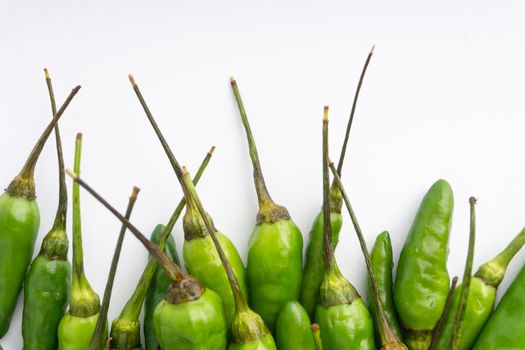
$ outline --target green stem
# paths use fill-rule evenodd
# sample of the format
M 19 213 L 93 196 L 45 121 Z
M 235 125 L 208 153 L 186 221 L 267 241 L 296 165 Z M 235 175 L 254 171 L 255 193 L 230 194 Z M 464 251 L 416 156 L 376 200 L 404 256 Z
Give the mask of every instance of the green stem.
M 320 332 L 320 328 L 318 324 L 316 323 L 315 323 L 311 325 L 311 329 L 313 334 L 314 340 L 316 346 L 316 350 L 323 350 L 322 340 L 321 337 Z
M 344 201 L 356 232 L 365 261 L 371 284 L 372 292 L 377 309 L 379 321 L 379 331 L 381 340 L 383 345 L 401 344 L 400 340 L 398 339 L 393 331 L 391 326 L 388 322 L 380 296 L 376 278 L 365 239 L 350 201 L 341 180 L 333 163 L 330 163 L 330 168 L 334 176 L 334 180 L 341 191 Z
M 66 228 L 67 206 L 68 195 L 65 180 L 65 171 L 62 147 L 61 138 L 58 123 L 54 127 L 58 162 L 59 174 L 59 201 L 54 223 L 53 230 L 59 230 L 65 232 Z M 55 97 L 51 79 L 48 70 L 44 69 L 50 100 L 53 118 L 55 118 L 57 114 Z
M 466 308 L 471 281 L 475 246 L 476 226 L 475 208 L 476 200 L 474 197 L 470 197 L 469 201 L 470 207 L 470 229 L 468 253 L 465 266 L 461 292 L 457 312 L 455 316 L 452 340 L 452 349 L 455 350 L 459 349 L 461 334 L 461 328 Z
M 89 345 L 88 350 L 99 350 L 103 348 L 104 334 L 106 325 L 107 317 L 112 290 L 116 273 L 121 251 L 126 230 L 126 226 L 122 225 L 115 248 L 109 274 L 107 280 L 103 298 L 103 300 L 96 326 Z M 140 189 L 137 187 L 133 187 L 126 211 L 125 218 L 129 220 Z
M 328 134 L 328 106 L 324 106 L 324 112 L 322 134 L 322 156 L 323 162 L 322 166 L 323 174 L 323 212 L 324 244 L 324 253 L 325 273 L 328 274 L 335 262 L 334 253 L 332 243 L 332 236 L 330 216 L 329 193 L 329 174 L 328 167 L 329 157 Z
M 458 280 L 458 276 L 454 276 L 452 280 L 451 285 L 443 311 L 438 322 L 436 326 L 432 332 L 432 337 L 431 344 L 428 350 L 435 350 L 440 339 L 443 328 L 449 312 L 450 307 L 452 303 Z
M 158 264 L 155 258 L 151 256 L 144 270 L 132 295 L 120 314 L 119 318 L 134 321 L 138 320 L 146 294 Z M 166 226 L 163 231 L 159 240 L 158 246 L 161 251 L 164 251 L 169 237 L 185 206 L 186 202 L 185 197 L 183 197 L 172 214 Z M 197 185 L 212 156 L 212 155 L 215 148 L 214 145 L 206 155 L 193 179 L 193 183 Z
M 231 84 L 239 110 L 242 122 L 244 126 L 248 140 L 250 157 L 253 165 L 253 175 L 260 208 L 274 203 L 268 191 L 262 172 L 257 149 L 243 102 L 235 79 L 231 77 Z
M 80 86 L 76 86 L 70 93 L 61 107 L 46 128 L 35 145 L 21 171 L 10 184 L 6 190 L 9 195 L 23 197 L 33 201 L 36 198 L 33 179 L 35 166 L 47 139 L 53 130 L 58 121 L 74 97 L 80 89 Z

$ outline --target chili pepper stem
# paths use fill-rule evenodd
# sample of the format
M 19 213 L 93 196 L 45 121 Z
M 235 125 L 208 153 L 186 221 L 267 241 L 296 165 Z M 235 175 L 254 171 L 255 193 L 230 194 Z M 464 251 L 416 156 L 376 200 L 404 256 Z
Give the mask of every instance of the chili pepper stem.
M 312 331 L 316 347 L 317 350 L 323 350 L 323 346 L 321 337 L 320 332 L 320 328 L 318 324 L 317 323 L 313 323 L 311 326 L 311 331 Z
M 407 349 L 396 336 L 392 330 L 390 325 L 387 320 L 381 300 L 379 295 L 379 291 L 375 275 L 370 258 L 370 255 L 366 243 L 356 216 L 344 187 L 335 167 L 333 163 L 330 162 L 329 166 L 336 182 L 341 192 L 358 238 L 365 261 L 368 273 L 370 278 L 374 300 L 377 306 L 377 310 L 379 314 L 379 331 L 384 350 L 386 348 L 390 349 L 392 348 Z
M 429 350 L 435 350 L 441 336 L 442 331 L 451 305 L 453 300 L 454 293 L 456 289 L 458 278 L 457 276 L 454 276 L 451 282 L 451 284 L 445 305 L 444 309 L 438 322 L 432 333 L 431 346 L 430 344 Z
M 102 348 L 104 340 L 104 335 L 107 319 L 107 315 L 114 281 L 118 265 L 123 242 L 126 230 L 126 226 L 122 225 L 115 248 L 108 276 L 104 293 L 103 300 L 99 316 L 89 345 L 88 350 L 98 350 Z M 133 187 L 126 211 L 125 217 L 129 220 L 139 192 L 141 190 L 137 187 Z
M 458 350 L 461 337 L 461 328 L 467 305 L 467 300 L 471 282 L 474 254 L 476 230 L 476 225 L 475 208 L 476 200 L 474 197 L 470 197 L 469 201 L 470 207 L 470 230 L 468 252 L 465 266 L 461 292 L 457 312 L 455 316 L 454 323 L 452 341 L 452 350 Z

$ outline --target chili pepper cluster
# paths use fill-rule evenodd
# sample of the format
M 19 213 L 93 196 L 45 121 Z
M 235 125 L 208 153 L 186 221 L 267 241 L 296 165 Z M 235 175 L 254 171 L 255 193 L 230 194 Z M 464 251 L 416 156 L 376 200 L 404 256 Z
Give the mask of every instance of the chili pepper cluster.
M 81 177 L 82 133 L 76 136 L 73 171 L 65 169 L 58 122 L 81 87 L 74 88 L 58 111 L 50 76 L 45 70 L 51 104 L 52 119 L 35 146 L 22 169 L 0 197 L 0 339 L 8 330 L 18 297 L 23 287 L 23 317 L 22 330 L 24 349 L 74 350 L 127 349 L 296 350 L 397 349 L 525 349 L 525 267 L 519 274 L 495 309 L 496 291 L 511 260 L 525 243 L 525 227 L 499 254 L 472 273 L 475 238 L 475 198 L 470 198 L 470 241 L 462 284 L 457 284 L 457 276 L 451 280 L 447 268 L 448 244 L 454 205 L 453 188 L 444 180 L 437 180 L 423 197 L 397 262 L 395 278 L 392 246 L 388 231 L 379 234 L 370 252 L 340 177 L 356 102 L 371 55 L 370 51 L 362 71 L 338 164 L 330 163 L 328 107 L 324 109 L 322 128 L 323 148 L 323 206 L 312 225 L 303 260 L 303 236 L 285 207 L 273 201 L 265 182 L 249 120 L 235 78 L 230 81 L 247 137 L 259 207 L 249 244 L 246 267 L 232 240 L 218 229 L 204 207 L 195 189 L 212 156 L 214 147 L 207 153 L 194 177 L 179 163 L 158 126 L 134 78 L 129 76 L 132 87 L 172 166 L 184 194 L 166 226 L 159 224 L 148 239 L 129 221 L 140 189 L 133 188 L 125 214 L 120 214 Z M 90 285 L 83 268 L 80 187 L 84 188 L 122 222 L 102 302 Z M 54 130 L 56 139 L 59 177 L 59 202 L 53 227 L 44 238 L 38 255 L 31 261 L 40 220 L 33 177 L 35 166 L 46 141 Z M 124 235 L 128 229 L 151 254 L 135 289 L 117 318 L 108 326 L 107 314 Z M 348 212 L 362 249 L 369 278 L 367 303 L 341 272 L 334 255 L 342 225 L 343 205 Z M 68 198 L 65 173 L 72 177 L 72 232 L 73 262 L 67 260 L 69 244 L 66 226 Z M 186 270 L 182 269 L 171 232 L 184 210 L 183 221 L 184 238 L 183 257 Z

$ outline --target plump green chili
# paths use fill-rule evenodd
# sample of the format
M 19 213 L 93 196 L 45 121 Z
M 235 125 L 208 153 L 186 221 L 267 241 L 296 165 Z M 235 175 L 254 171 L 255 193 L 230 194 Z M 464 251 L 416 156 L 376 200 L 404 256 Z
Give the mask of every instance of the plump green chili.
M 56 148 L 57 153 L 59 176 L 59 197 L 58 206 L 53 226 L 49 233 L 44 237 L 41 249 L 38 255 L 33 261 L 30 267 L 24 283 L 24 300 L 22 326 L 23 344 L 25 350 L 39 349 L 44 350 L 55 350 L 58 344 L 57 333 L 58 325 L 65 312 L 68 300 L 71 281 L 71 264 L 67 261 L 68 241 L 66 230 L 67 202 L 67 190 L 65 182 L 65 174 L 60 133 L 58 123 L 55 127 Z M 47 69 L 45 69 L 46 82 L 50 98 L 53 119 L 57 115 L 54 93 L 51 80 Z
M 525 228 L 519 232 L 503 251 L 490 261 L 480 266 L 472 278 L 466 306 L 464 319 L 461 332 L 459 336 L 459 349 L 471 349 L 479 334 L 493 310 L 495 302 L 497 288 L 503 279 L 508 265 L 517 252 L 522 248 L 525 243 Z M 452 337 L 454 316 L 458 307 L 461 287 L 460 286 L 454 296 L 449 314 L 443 328 L 442 335 L 437 345 L 436 349 L 444 350 L 448 349 L 446 339 Z
M 164 350 L 199 350 L 203 349 L 222 350 L 226 349 L 226 322 L 220 297 L 214 292 L 206 288 L 192 276 L 186 274 L 167 256 L 156 246 L 151 243 L 146 237 L 121 214 L 87 184 L 75 173 L 67 171 L 74 181 L 82 186 L 124 224 L 146 248 L 163 268 L 172 281 L 168 291 L 167 299 L 158 305 L 154 315 L 155 330 L 160 347 Z
M 322 208 L 314 220 L 309 236 L 305 259 L 302 284 L 299 300 L 308 313 L 311 318 L 314 316 L 315 307 L 319 297 L 319 290 L 323 277 L 323 270 L 324 266 L 323 257 L 323 215 Z M 341 213 L 342 205 L 342 198 L 339 189 L 333 181 L 330 190 L 330 221 L 332 228 L 332 243 L 335 249 L 339 240 L 339 235 L 342 224 L 342 217 Z M 356 89 L 352 107 L 345 134 L 344 140 L 340 154 L 338 165 L 338 174 L 341 175 L 342 168 L 347 146 L 356 108 L 358 98 L 365 74 L 371 58 L 373 54 L 373 47 L 368 55 L 362 70 L 358 85 Z
M 333 163 L 329 163 L 336 182 L 341 191 L 344 201 L 356 232 L 365 261 L 371 287 L 373 299 L 378 307 L 374 310 L 376 313 L 376 318 L 378 321 L 378 330 L 380 338 L 381 349 L 386 350 L 406 350 L 407 348 L 396 336 L 391 326 L 388 321 L 381 299 L 381 296 L 373 267 L 366 243 L 359 224 L 341 180 Z
M 88 350 L 99 350 L 106 347 L 105 340 L 107 333 L 107 313 L 108 313 L 112 290 L 115 277 L 126 230 L 126 226 L 122 225 L 115 248 L 107 280 L 102 303 L 98 319 L 92 336 L 89 345 Z M 137 187 L 133 187 L 128 203 L 125 216 L 128 221 L 130 217 L 140 189 Z
M 335 260 L 331 237 L 331 226 L 328 219 L 330 214 L 329 201 L 329 175 L 328 171 L 329 165 L 328 136 L 328 106 L 324 108 L 323 128 L 323 204 L 324 226 L 324 278 L 320 288 L 320 297 L 315 314 L 315 321 L 320 326 L 323 345 L 326 350 L 375 349 L 373 326 L 373 322 L 367 308 L 354 287 L 342 275 Z
M 85 275 L 84 268 L 81 223 L 79 184 L 73 183 L 73 227 L 72 231 L 73 241 L 73 266 L 71 291 L 68 312 L 64 315 L 59 324 L 58 331 L 58 350 L 85 350 L 88 346 L 95 329 L 100 310 L 100 300 L 98 295 L 92 288 Z M 80 167 L 82 143 L 82 133 L 77 133 L 75 144 L 74 169 L 75 173 L 80 174 Z
M 12 180 L 5 192 L 0 197 L 0 292 L 0 339 L 7 333 L 26 272 L 31 261 L 40 221 L 40 214 L 36 199 L 34 177 L 34 172 L 36 164 L 46 141 L 60 118 L 73 98 L 81 87 L 77 86 L 71 92 L 52 120 L 41 135 L 19 174 Z
M 452 190 L 449 184 L 444 180 L 438 180 L 431 187 L 423 198 L 400 255 L 394 290 L 394 300 L 401 320 L 406 331 L 404 339 L 408 347 L 413 350 L 427 350 L 431 344 L 432 332 L 440 318 L 448 295 L 450 280 L 446 265 L 448 254 L 448 243 L 454 203 Z
M 140 323 L 139 318 L 148 290 L 157 271 L 163 271 L 158 266 L 156 259 L 150 258 L 141 276 L 133 293 L 117 318 L 113 320 L 110 334 L 111 342 L 111 349 L 141 349 L 140 332 Z M 161 251 L 165 250 L 166 246 L 169 242 L 173 228 L 182 212 L 186 203 L 183 197 L 172 214 L 169 221 L 163 230 L 158 242 L 158 246 Z M 214 150 L 213 146 L 203 159 L 194 179 L 194 183 L 197 184 L 208 164 Z M 146 345 L 149 346 L 152 333 L 148 331 L 147 341 Z M 151 323 L 148 323 L 145 327 L 152 328 Z M 156 304 L 151 307 L 153 313 L 157 304 Z M 150 322 L 149 316 L 147 321 Z M 166 293 L 166 288 L 163 292 Z
M 170 281 L 169 277 L 162 268 L 157 268 L 147 291 L 144 303 L 144 319 L 143 323 L 144 343 L 144 348 L 147 350 L 158 350 L 158 343 L 154 328 L 154 313 L 157 306 L 161 301 L 166 299 Z M 177 252 L 174 237 L 170 235 L 166 244 L 165 253 L 170 259 L 180 266 L 180 263 Z M 164 225 L 160 224 L 155 227 L 155 228 L 151 235 L 150 240 L 152 243 L 158 245 L 165 227 Z
M 276 324 L 276 342 L 278 350 L 316 350 L 315 340 L 312 332 L 310 319 L 306 311 L 298 301 L 290 301 L 283 307 L 278 317 Z
M 391 241 L 388 231 L 382 231 L 377 237 L 370 254 L 372 265 L 377 282 L 378 290 L 385 315 L 392 330 L 398 339 L 403 340 L 401 328 L 393 299 L 393 280 L 392 276 L 393 264 L 393 254 Z M 376 339 L 376 345 L 381 346 L 381 340 L 379 334 L 379 322 L 377 310 L 377 305 L 374 300 L 371 283 L 369 278 L 368 285 L 368 298 L 370 311 L 374 320 Z
M 302 257 L 303 239 L 300 231 L 296 224 L 292 221 L 286 208 L 275 203 L 272 199 L 268 191 L 264 180 L 257 150 L 246 113 L 236 81 L 232 76 L 231 84 L 247 136 L 250 156 L 252 162 L 254 179 L 259 205 L 256 226 L 250 238 L 248 250 L 247 271 L 250 305 L 264 320 L 272 331 L 275 326 L 275 322 L 280 311 L 286 302 L 298 299 L 302 282 Z

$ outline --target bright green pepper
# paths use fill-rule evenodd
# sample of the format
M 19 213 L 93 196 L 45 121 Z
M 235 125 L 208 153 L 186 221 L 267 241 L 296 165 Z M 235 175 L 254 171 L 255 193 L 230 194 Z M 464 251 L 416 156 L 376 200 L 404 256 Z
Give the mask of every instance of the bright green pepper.
M 160 347 L 164 350 L 186 349 L 191 350 L 201 350 L 205 349 L 216 350 L 224 350 L 226 346 L 226 322 L 221 299 L 212 291 L 207 289 L 193 277 L 184 273 L 178 266 L 157 247 L 141 234 L 139 230 L 128 221 L 123 216 L 81 179 L 76 174 L 70 173 L 74 181 L 82 186 L 118 218 L 148 250 L 164 269 L 172 281 L 165 302 L 161 302 L 155 311 L 154 318 L 155 329 Z M 179 344 L 173 344 L 173 339 L 185 339 L 183 346 Z M 188 320 L 181 324 L 178 320 Z M 194 314 L 200 317 L 193 318 Z M 200 316 L 205 317 L 204 322 Z
M 100 298 L 90 285 L 85 275 L 84 269 L 81 224 L 80 201 L 79 184 L 73 183 L 73 228 L 72 232 L 73 240 L 73 266 L 71 291 L 68 311 L 60 321 L 58 335 L 59 350 L 66 350 L 87 349 L 95 329 L 100 310 Z M 76 139 L 75 146 L 74 169 L 75 173 L 80 174 L 80 166 L 82 142 L 82 134 L 78 133 Z
M 480 266 L 472 279 L 468 296 L 464 319 L 461 329 L 459 349 L 470 349 L 472 346 L 493 310 L 495 302 L 497 289 L 504 277 L 508 265 L 517 252 L 522 248 L 525 243 L 525 227 L 509 244 L 506 248 L 490 261 Z M 451 339 L 453 332 L 453 325 L 459 301 L 461 286 L 458 286 L 454 294 L 454 298 L 441 333 L 441 336 L 436 348 L 444 350 L 448 349 L 447 339 Z
M 276 343 L 279 350 L 317 350 L 312 332 L 310 319 L 306 311 L 298 301 L 290 301 L 283 307 L 278 317 L 276 325 Z
M 162 268 L 157 268 L 154 275 L 147 292 L 144 303 L 144 316 L 143 329 L 145 341 L 144 342 L 144 348 L 147 350 L 158 350 L 158 343 L 154 327 L 154 322 L 153 318 L 156 307 L 161 301 L 166 299 L 167 291 L 171 281 L 168 276 Z M 166 244 L 165 253 L 170 259 L 180 266 L 180 263 L 177 252 L 174 238 L 170 235 Z M 158 246 L 165 226 L 159 223 L 154 230 L 150 238 L 150 241 Z
M 305 259 L 302 284 L 299 300 L 311 318 L 313 317 L 316 305 L 319 298 L 319 288 L 322 282 L 324 265 L 323 258 L 323 214 L 321 209 L 314 221 L 309 236 Z M 340 190 L 333 181 L 330 190 L 330 218 L 332 234 L 332 243 L 335 249 L 339 240 L 339 235 L 342 224 L 342 217 L 341 213 L 342 205 L 342 200 Z M 339 159 L 338 168 L 338 174 L 341 175 L 342 168 L 354 115 L 358 97 L 366 71 L 373 53 L 373 47 L 368 55 L 362 70 L 355 94 L 352 108 L 346 129 L 345 136 Z
M 49 135 L 69 104 L 80 88 L 78 85 L 71 92 L 64 103 L 38 140 L 25 164 L 19 174 L 15 177 L 6 190 L 0 197 L 0 324 L 0 339 L 4 336 L 8 329 L 24 279 L 26 272 L 31 261 L 40 221 L 40 214 L 36 199 L 34 179 L 34 170 L 38 159 Z
M 392 280 L 393 258 L 392 245 L 388 231 L 382 231 L 377 237 L 370 255 L 377 283 L 381 301 L 385 315 L 392 330 L 398 339 L 402 340 L 402 333 L 393 299 L 393 287 Z M 376 332 L 376 344 L 379 346 L 381 342 L 379 335 L 379 324 L 377 307 L 373 297 L 371 284 L 369 278 L 368 285 L 368 292 L 369 308 L 371 312 Z
M 52 230 L 44 238 L 39 255 L 32 262 L 24 284 L 24 299 L 22 329 L 23 341 L 25 350 L 37 349 L 46 350 L 55 350 L 58 344 L 57 333 L 58 325 L 65 312 L 68 300 L 71 281 L 71 264 L 67 261 L 68 241 L 66 230 L 67 202 L 67 191 L 65 180 L 64 164 L 59 127 L 55 124 L 55 130 L 59 175 L 59 202 Z M 55 117 L 57 112 L 52 84 L 47 70 L 45 70 L 48 89 L 50 97 L 53 117 Z
M 330 214 L 329 201 L 329 178 L 328 169 L 329 165 L 328 132 L 328 107 L 325 107 L 323 122 L 323 208 L 324 222 L 324 277 L 320 289 L 320 299 L 316 309 L 315 321 L 320 327 L 323 346 L 326 350 L 375 349 L 373 323 L 369 312 L 356 290 L 342 275 L 335 259 L 331 238 L 331 226 L 328 220 Z M 340 190 L 342 184 L 338 183 Z
M 394 291 L 394 300 L 401 320 L 406 330 L 405 339 L 407 346 L 413 350 L 425 350 L 429 348 L 432 336 L 432 331 L 439 320 L 447 299 L 450 283 L 449 275 L 447 270 L 448 244 L 454 203 L 452 190 L 449 184 L 444 180 L 438 180 L 430 188 L 423 199 L 406 240 L 399 259 Z
M 232 76 L 231 84 L 238 106 L 248 140 L 250 156 L 253 164 L 255 185 L 259 203 L 259 210 L 257 216 L 257 223 L 249 242 L 247 265 L 247 272 L 250 304 L 254 311 L 259 313 L 271 330 L 275 329 L 275 322 L 282 307 L 289 301 L 298 299 L 302 283 L 302 259 L 303 239 L 300 231 L 296 224 L 292 221 L 286 208 L 275 203 L 269 195 L 263 176 L 255 143 L 236 81 Z
M 141 349 L 140 332 L 140 323 L 139 318 L 146 297 L 156 271 L 160 271 L 156 259 L 150 258 L 141 276 L 133 293 L 117 318 L 113 320 L 110 334 L 111 342 L 111 349 Z M 158 245 L 159 249 L 164 250 L 169 241 L 173 229 L 186 203 L 183 197 L 172 214 L 168 223 L 162 232 Z M 203 160 L 195 176 L 194 182 L 197 184 L 201 176 L 206 168 L 213 153 L 215 147 L 212 147 Z M 153 318 L 148 316 L 148 324 L 143 326 L 151 329 L 155 329 L 150 321 Z M 146 346 L 150 346 L 151 331 L 146 338 Z M 157 304 L 153 304 L 147 313 L 154 312 Z M 164 293 L 167 293 L 165 288 Z

